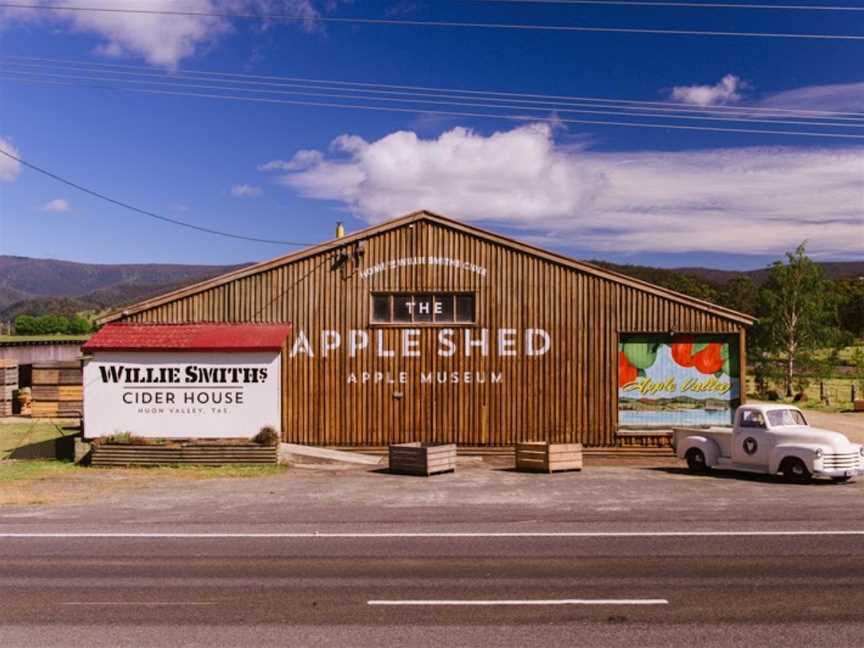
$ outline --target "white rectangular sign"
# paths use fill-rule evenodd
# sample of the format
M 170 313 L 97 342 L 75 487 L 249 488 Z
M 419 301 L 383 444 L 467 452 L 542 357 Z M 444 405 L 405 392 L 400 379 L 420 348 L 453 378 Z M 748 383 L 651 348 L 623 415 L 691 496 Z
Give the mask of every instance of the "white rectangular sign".
M 281 392 L 280 353 L 276 351 L 234 352 L 181 352 L 99 352 L 84 367 L 84 421 L 85 437 L 92 438 L 128 432 L 135 436 L 157 438 L 253 438 L 265 425 L 280 430 Z

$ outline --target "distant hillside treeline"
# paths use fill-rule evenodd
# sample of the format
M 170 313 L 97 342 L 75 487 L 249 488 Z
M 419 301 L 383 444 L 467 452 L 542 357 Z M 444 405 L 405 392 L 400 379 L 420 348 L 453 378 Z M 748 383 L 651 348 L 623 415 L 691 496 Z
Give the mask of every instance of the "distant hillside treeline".
M 591 261 L 596 265 L 735 310 L 754 315 L 759 315 L 760 291 L 770 275 L 768 269 L 739 272 L 700 268 L 685 268 L 667 269 L 633 265 L 622 265 L 601 261 Z M 833 298 L 833 304 L 837 311 L 837 318 L 840 328 L 856 338 L 864 337 L 864 262 L 831 262 L 817 264 L 823 271 Z
M 13 322 L 18 315 L 59 315 L 70 317 L 83 312 L 99 312 L 141 300 L 215 276 L 243 266 L 225 266 L 162 264 L 92 264 L 12 256 L 0 256 L 0 322 Z

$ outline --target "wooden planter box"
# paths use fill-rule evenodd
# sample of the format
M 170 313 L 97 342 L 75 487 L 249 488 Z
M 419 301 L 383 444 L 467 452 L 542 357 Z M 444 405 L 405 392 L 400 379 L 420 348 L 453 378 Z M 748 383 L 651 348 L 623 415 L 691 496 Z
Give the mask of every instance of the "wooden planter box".
M 550 444 L 546 442 L 523 442 L 516 445 L 516 470 L 524 471 L 545 472 L 549 473 L 557 471 L 582 470 L 582 444 Z
M 428 476 L 433 474 L 454 471 L 456 466 L 456 444 L 428 445 L 417 442 L 415 443 L 389 445 L 389 471 L 406 474 Z
M 93 447 L 90 463 L 95 466 L 128 466 L 133 465 L 146 466 L 180 464 L 208 465 L 245 464 L 275 464 L 277 460 L 277 446 L 250 445 L 164 445 L 100 444 Z
M 864 412 L 864 400 L 857 400 L 853 401 L 853 411 L 860 412 Z

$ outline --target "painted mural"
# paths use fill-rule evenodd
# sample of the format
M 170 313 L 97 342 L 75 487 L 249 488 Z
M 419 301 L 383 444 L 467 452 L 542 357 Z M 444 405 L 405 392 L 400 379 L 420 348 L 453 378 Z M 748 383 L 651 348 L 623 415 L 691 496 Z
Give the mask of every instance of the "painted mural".
M 628 427 L 668 425 L 731 425 L 734 410 L 740 402 L 738 341 L 715 336 L 659 335 L 620 336 L 618 357 L 619 405 L 619 425 Z

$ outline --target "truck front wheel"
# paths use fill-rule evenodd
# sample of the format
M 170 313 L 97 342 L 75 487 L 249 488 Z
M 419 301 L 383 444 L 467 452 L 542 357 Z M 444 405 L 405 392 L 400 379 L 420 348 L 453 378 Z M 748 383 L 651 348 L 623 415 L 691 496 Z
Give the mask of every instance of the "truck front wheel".
M 709 471 L 704 453 L 699 448 L 692 448 L 686 452 L 685 456 L 689 470 L 695 473 L 704 473 Z
M 784 460 L 782 464 L 781 470 L 786 480 L 795 483 L 808 483 L 812 480 L 812 475 L 802 460 L 798 458 L 791 457 Z

